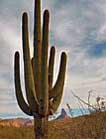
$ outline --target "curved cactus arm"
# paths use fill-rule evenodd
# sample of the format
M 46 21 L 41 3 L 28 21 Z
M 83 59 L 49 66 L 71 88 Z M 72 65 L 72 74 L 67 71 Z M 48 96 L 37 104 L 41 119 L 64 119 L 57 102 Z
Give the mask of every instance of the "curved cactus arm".
M 53 77 L 54 71 L 54 67 L 55 53 L 55 47 L 51 47 L 50 53 L 49 64 L 48 71 L 49 69 L 48 74 L 48 78 L 49 90 L 52 88 L 53 84 Z
M 34 64 L 34 58 L 33 56 L 31 60 L 32 68 L 33 70 Z
M 50 91 L 49 96 L 50 100 L 52 98 L 56 99 L 54 98 L 58 99 L 55 97 L 62 96 L 63 89 L 65 78 L 66 65 L 67 57 L 65 52 L 63 52 L 61 56 L 61 60 L 59 74 L 56 82 L 54 86 Z
M 56 112 L 61 100 L 63 92 L 63 89 L 65 77 L 66 65 L 67 57 L 64 51 L 61 56 L 61 60 L 60 69 L 59 73 L 58 78 L 54 87 L 54 88 L 51 89 L 49 95 L 49 102 L 50 112 L 49 110 L 50 114 L 52 114 Z M 51 100 L 51 104 L 50 102 Z
M 28 101 L 29 104 L 33 111 L 35 108 L 34 109 L 35 105 L 39 104 L 39 102 L 38 102 L 35 90 L 34 81 L 33 75 L 32 66 L 30 58 L 29 42 L 28 33 L 28 18 L 27 13 L 25 13 L 23 14 L 22 27 L 22 34 L 23 40 L 22 38 L 23 42 L 23 50 L 24 66 L 24 71 L 25 85 L 26 93 Z
M 15 89 L 17 101 L 19 105 L 23 112 L 31 116 L 33 115 L 30 108 L 26 102 L 25 101 L 22 93 L 20 79 L 20 73 L 19 58 L 19 53 L 17 52 L 16 51 L 15 56 L 14 70 L 15 84 Z
M 49 106 L 49 111 L 50 109 L 49 114 L 52 115 L 57 111 L 57 110 L 60 104 L 61 99 L 62 95 L 61 93 L 60 95 L 59 95 L 52 100 L 52 104 L 50 105 Z M 49 101 L 51 101 L 50 99 Z
M 44 11 L 43 20 L 43 28 L 42 43 L 42 55 L 41 59 L 42 57 L 41 62 L 42 62 L 41 65 L 41 70 L 42 68 L 41 73 L 41 97 L 40 95 L 41 106 L 43 110 L 43 112 L 42 110 L 43 114 L 47 115 L 48 113 L 48 97 L 49 99 L 48 94 L 48 60 L 47 62 L 48 56 L 48 44 L 49 28 L 49 11 L 47 10 Z
M 53 99 L 52 97 L 49 101 L 49 115 L 53 115 L 55 113 L 53 109 Z
M 53 115 L 55 113 L 52 108 L 49 108 L 49 115 Z

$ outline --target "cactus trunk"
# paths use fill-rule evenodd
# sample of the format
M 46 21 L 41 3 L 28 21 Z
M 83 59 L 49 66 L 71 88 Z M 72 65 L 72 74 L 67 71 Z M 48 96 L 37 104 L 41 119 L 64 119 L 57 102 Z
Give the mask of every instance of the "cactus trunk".
M 19 105 L 23 112 L 29 115 L 34 117 L 34 121 L 35 139 L 48 139 L 48 121 L 49 115 L 51 115 L 55 113 L 58 108 L 59 104 L 60 104 L 63 92 L 64 81 L 65 79 L 66 63 L 67 57 L 65 52 L 62 52 L 61 59 L 60 67 L 58 77 L 56 82 L 53 87 L 53 75 L 54 71 L 55 51 L 55 47 L 52 47 L 50 51 L 50 57 L 48 61 L 48 57 L 49 37 L 49 11 L 47 10 L 44 11 L 43 19 L 43 23 L 42 32 L 41 29 L 41 8 L 40 0 L 35 0 L 34 25 L 34 40 L 33 44 L 34 46 L 34 51 L 33 56 L 31 59 L 30 54 L 29 34 L 28 31 L 28 16 L 26 12 L 23 14 L 22 21 L 22 34 L 23 52 L 24 70 L 24 74 L 25 86 L 27 102 L 24 99 L 21 87 L 20 74 L 20 68 L 19 61 L 20 57 L 19 52 L 15 53 L 14 74 L 15 80 L 14 78 L 15 84 L 15 88 L 17 101 Z
M 43 118 L 38 115 L 36 115 L 36 117 L 34 119 L 34 127 L 35 135 L 35 139 L 48 139 L 48 117 L 43 117 Z

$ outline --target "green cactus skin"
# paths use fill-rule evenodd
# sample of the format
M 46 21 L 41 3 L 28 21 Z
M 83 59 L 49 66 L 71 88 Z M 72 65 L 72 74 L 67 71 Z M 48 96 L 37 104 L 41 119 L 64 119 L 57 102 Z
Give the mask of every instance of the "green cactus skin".
M 23 94 L 21 89 L 20 72 L 20 67 L 19 63 L 20 57 L 19 52 L 16 52 L 15 55 L 14 71 L 16 96 L 18 104 L 22 110 L 26 114 L 34 117 L 34 119 L 35 125 L 34 123 L 35 137 L 37 139 L 48 139 L 48 116 L 51 115 L 56 112 L 61 100 L 63 92 L 63 89 L 65 78 L 66 65 L 67 57 L 65 52 L 62 52 L 61 59 L 60 67 L 58 77 L 56 82 L 53 86 L 54 63 L 55 57 L 55 46 L 51 47 L 49 60 L 48 61 L 48 56 L 49 36 L 49 11 L 47 10 L 44 11 L 43 19 L 43 23 L 42 32 L 41 29 L 41 8 L 40 0 L 35 0 L 34 24 L 34 41 L 33 46 L 34 44 L 34 53 L 32 58 L 31 60 L 30 53 L 29 41 L 28 30 L 28 17 L 27 13 L 23 13 L 22 22 L 22 34 L 23 50 L 24 68 L 25 88 L 26 91 L 27 103 L 24 99 Z

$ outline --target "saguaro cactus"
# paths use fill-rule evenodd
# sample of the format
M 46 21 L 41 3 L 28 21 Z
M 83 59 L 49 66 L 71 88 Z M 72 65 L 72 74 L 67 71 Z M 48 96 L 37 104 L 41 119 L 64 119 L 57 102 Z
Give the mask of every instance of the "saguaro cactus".
M 47 10 L 44 11 L 42 33 L 41 32 L 41 15 L 40 0 L 35 0 L 34 24 L 34 44 L 33 42 L 34 48 L 34 53 L 32 58 L 30 58 L 29 42 L 28 29 L 28 17 L 27 13 L 23 13 L 22 22 L 22 35 L 23 49 L 24 69 L 25 87 L 26 91 L 27 103 L 24 99 L 23 94 L 21 89 L 20 76 L 19 54 L 19 52 L 15 52 L 15 64 L 14 68 L 15 72 L 14 71 L 15 81 L 15 87 L 17 100 L 19 105 L 23 112 L 29 115 L 34 117 L 35 125 L 34 123 L 35 134 L 35 138 L 38 139 L 47 139 L 48 137 L 48 116 L 54 113 L 57 109 L 60 103 L 63 91 L 64 81 L 65 77 L 66 63 L 66 56 L 65 52 L 62 53 L 61 58 L 60 68 L 57 80 L 55 84 L 53 86 L 53 75 L 54 63 L 55 51 L 55 47 L 51 47 L 49 61 L 48 58 L 48 47 L 49 43 L 48 39 L 49 33 L 49 11 Z

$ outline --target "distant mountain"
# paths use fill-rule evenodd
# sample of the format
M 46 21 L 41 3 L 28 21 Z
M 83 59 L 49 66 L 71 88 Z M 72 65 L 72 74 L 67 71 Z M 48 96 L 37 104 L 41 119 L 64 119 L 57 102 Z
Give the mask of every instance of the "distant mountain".
M 32 119 L 26 118 L 11 118 L 9 119 L 1 119 L 0 122 L 0 126 L 7 127 L 5 126 L 10 127 L 16 127 L 17 128 L 22 127 L 33 126 L 34 125 L 34 121 Z M 55 119 L 58 120 L 63 120 L 69 118 L 69 116 L 68 116 L 66 111 L 64 111 L 66 110 L 62 108 L 60 115 Z
M 3 113 L 0 119 L 0 124 L 1 126 L 5 126 L 12 127 L 10 126 L 15 127 L 22 127 L 29 126 L 33 126 L 34 123 L 32 119 L 29 118 L 32 118 L 22 113 L 21 115 L 20 113 L 18 114 L 13 115 L 15 114 L 8 114 L 4 113 L 4 115 Z M 61 110 L 57 111 L 54 115 L 49 117 L 49 121 L 54 120 L 54 119 L 57 120 L 68 119 L 70 117 L 74 117 L 82 115 L 81 110 L 77 109 L 72 109 L 71 114 L 70 113 L 68 110 L 69 109 L 66 109 L 62 108 Z M 86 113 L 83 114 L 88 114 L 88 110 L 86 109 L 83 110 L 82 108 L 82 110 Z M 20 117 L 25 117 L 23 118 L 18 118 Z
M 15 118 L 11 119 L 4 119 L 0 121 L 0 126 L 6 127 L 4 126 L 11 127 L 17 127 L 15 128 L 29 126 L 33 126 L 33 120 L 32 120 L 28 118 Z
M 67 118 L 71 118 L 67 115 L 67 111 L 66 113 L 65 109 L 62 108 L 61 113 L 56 119 L 57 120 L 63 120 Z
M 22 117 L 27 118 L 33 118 L 27 115 L 22 112 L 20 113 L 4 113 L 0 114 L 0 118 L 4 119 L 8 119 L 17 118 L 18 116 L 18 118 Z M 64 109 L 66 112 L 68 116 L 73 117 L 79 116 L 82 115 L 82 110 L 83 112 L 83 114 L 87 114 L 90 112 L 86 109 L 82 109 L 74 108 L 76 109 L 72 109 L 71 114 L 70 111 L 68 109 Z M 56 119 L 61 113 L 61 109 L 59 110 L 52 116 L 50 116 L 50 119 Z

